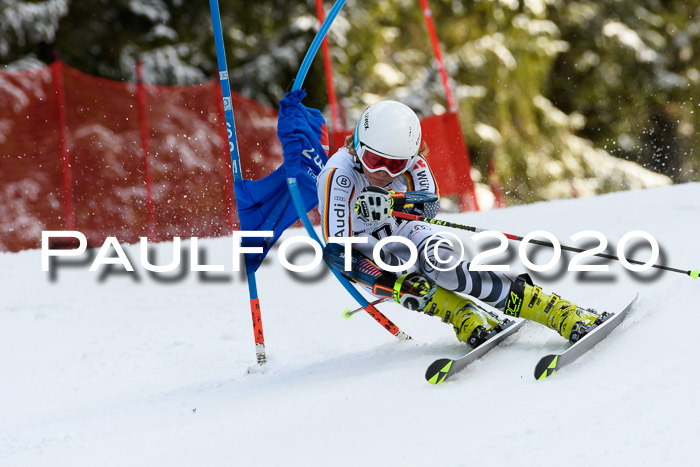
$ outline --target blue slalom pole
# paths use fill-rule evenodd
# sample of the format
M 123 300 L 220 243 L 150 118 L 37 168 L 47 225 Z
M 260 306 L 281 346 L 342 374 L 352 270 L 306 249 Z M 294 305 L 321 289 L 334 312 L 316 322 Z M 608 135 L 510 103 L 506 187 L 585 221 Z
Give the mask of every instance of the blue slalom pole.
M 226 60 L 218 0 L 209 0 L 216 50 L 219 74 L 227 131 L 234 182 L 242 181 L 242 176 L 233 109 L 228 71 Z M 264 339 L 259 301 L 255 276 L 255 272 L 250 272 L 247 277 L 255 341 L 255 346 L 257 361 L 260 365 L 266 363 L 266 357 Z M 235 183 L 234 185 L 234 197 L 235 195 Z
M 337 0 L 321 26 L 303 60 L 291 90 L 300 90 L 313 60 L 325 37 L 332 23 L 344 5 L 346 0 Z M 360 305 L 367 312 L 379 323 L 400 340 L 412 339 L 400 329 L 363 297 L 353 285 L 335 269 L 331 267 L 331 270 L 342 285 L 355 299 Z M 296 177 L 288 177 L 287 183 L 294 206 L 300 218 L 310 237 L 323 246 L 322 242 L 316 233 L 307 214 L 298 185 Z
M 313 60 L 325 37 L 331 25 L 342 8 L 345 4 L 345 0 L 337 0 L 321 26 L 303 60 L 292 88 L 292 91 L 301 89 L 303 83 Z

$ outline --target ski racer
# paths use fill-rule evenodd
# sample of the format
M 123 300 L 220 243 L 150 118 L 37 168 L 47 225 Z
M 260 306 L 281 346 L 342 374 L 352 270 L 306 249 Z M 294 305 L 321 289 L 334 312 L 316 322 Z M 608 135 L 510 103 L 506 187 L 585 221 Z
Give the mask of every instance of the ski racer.
M 437 259 L 457 256 L 431 224 L 392 217 L 392 210 L 409 212 L 432 218 L 438 213 L 440 196 L 433 196 L 437 201 L 410 204 L 412 193 L 438 194 L 438 187 L 428 162 L 428 148 L 423 140 L 419 118 L 409 107 L 396 101 L 386 100 L 375 104 L 366 109 L 359 120 L 353 135 L 347 137 L 344 145 L 329 160 L 317 179 L 317 188 L 323 233 L 328 243 L 324 252 L 325 260 L 349 279 L 364 286 L 377 297 L 391 297 L 402 306 L 436 316 L 452 325 L 458 339 L 475 347 L 500 330 L 501 319 L 477 306 L 471 296 L 511 316 L 520 317 L 543 324 L 575 343 L 600 317 L 592 310 L 584 310 L 555 294 L 547 295 L 525 274 L 515 277 L 499 272 L 472 271 L 465 260 L 449 270 Z M 380 240 L 390 236 L 403 237 L 415 245 L 419 255 L 413 266 L 398 274 L 380 269 L 372 259 L 373 248 Z M 393 241 L 381 249 L 381 260 L 392 266 L 405 264 L 411 255 L 407 245 Z M 344 245 L 328 242 L 332 237 L 360 237 L 367 242 L 352 245 L 352 270 L 345 271 Z

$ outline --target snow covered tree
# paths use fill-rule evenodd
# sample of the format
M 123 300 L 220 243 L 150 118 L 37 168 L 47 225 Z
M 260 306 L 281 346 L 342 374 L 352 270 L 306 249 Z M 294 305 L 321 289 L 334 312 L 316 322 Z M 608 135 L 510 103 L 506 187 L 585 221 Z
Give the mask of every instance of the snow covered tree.
M 51 0 L 36 2 L 32 2 L 16 0 L 0 0 L 0 63 L 14 63 L 18 66 L 24 68 L 41 65 L 40 57 L 46 55 L 52 44 L 56 39 L 61 19 L 68 15 L 70 0 Z
M 696 135 L 700 125 L 700 116 L 697 111 L 700 86 L 700 6 L 699 2 L 645 0 L 637 2 L 557 2 L 557 8 L 552 8 L 552 18 L 561 28 L 563 38 L 571 47 L 557 57 L 548 88 L 553 102 L 564 111 L 579 111 L 587 122 L 580 133 L 617 156 L 632 160 L 679 181 L 697 179 L 697 161 L 700 157 Z

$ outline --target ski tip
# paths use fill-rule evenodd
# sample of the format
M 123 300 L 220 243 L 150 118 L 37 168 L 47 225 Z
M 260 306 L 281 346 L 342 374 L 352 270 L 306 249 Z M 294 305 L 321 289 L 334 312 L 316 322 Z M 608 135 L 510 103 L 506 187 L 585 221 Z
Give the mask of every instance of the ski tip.
M 425 377 L 428 382 L 432 384 L 438 384 L 444 382 L 452 365 L 453 360 L 449 359 L 439 359 L 432 363 L 427 369 Z
M 548 355 L 542 358 L 541 358 L 535 368 L 534 376 L 536 380 L 541 380 L 545 379 L 555 373 L 558 357 L 558 355 Z
M 693 278 L 697 280 L 699 278 L 700 274 L 700 270 L 692 270 L 694 271 L 689 271 L 689 275 Z

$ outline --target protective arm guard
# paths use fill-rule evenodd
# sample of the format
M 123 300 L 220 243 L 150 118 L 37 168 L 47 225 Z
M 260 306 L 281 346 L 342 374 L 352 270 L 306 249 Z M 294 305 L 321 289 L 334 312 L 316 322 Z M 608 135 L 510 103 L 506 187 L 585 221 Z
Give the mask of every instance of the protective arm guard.
M 391 194 L 394 199 L 394 210 L 402 211 L 408 213 L 418 215 L 422 217 L 433 218 L 437 215 L 440 206 L 438 194 L 420 191 L 414 191 L 412 192 Z M 401 197 L 403 201 L 397 202 L 396 197 Z

